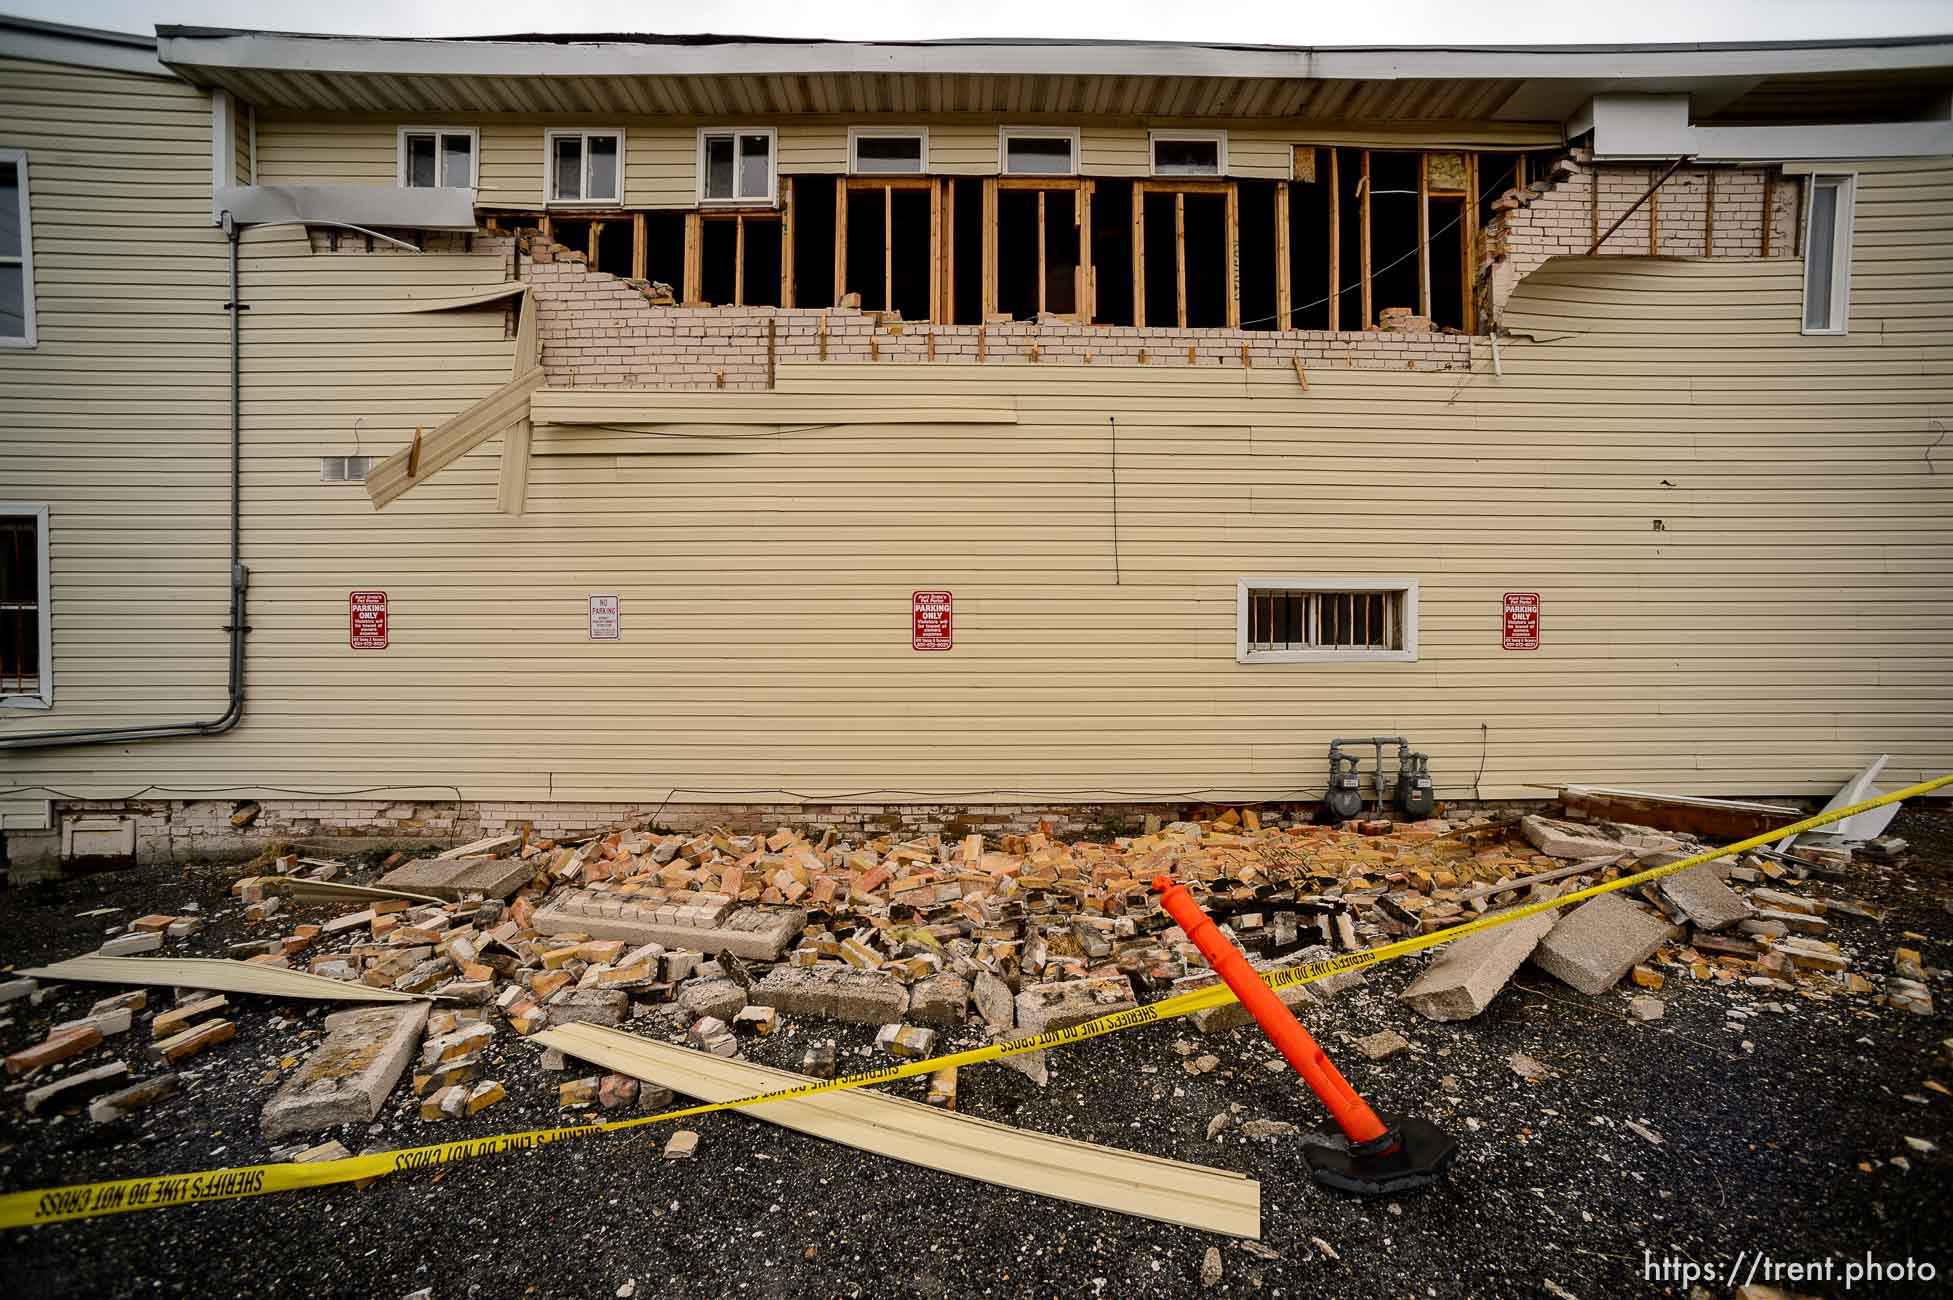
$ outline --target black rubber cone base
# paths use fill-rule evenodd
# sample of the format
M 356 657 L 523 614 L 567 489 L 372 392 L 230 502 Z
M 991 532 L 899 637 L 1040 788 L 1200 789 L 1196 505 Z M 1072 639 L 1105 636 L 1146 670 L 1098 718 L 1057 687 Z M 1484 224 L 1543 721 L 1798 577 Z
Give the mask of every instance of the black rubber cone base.
M 1439 1181 L 1458 1154 L 1457 1142 L 1431 1122 L 1422 1119 L 1379 1116 L 1397 1139 L 1395 1148 L 1378 1154 L 1351 1151 L 1346 1141 L 1336 1145 L 1307 1145 L 1304 1154 L 1316 1181 L 1331 1188 L 1360 1195 L 1391 1195 L 1428 1186 Z

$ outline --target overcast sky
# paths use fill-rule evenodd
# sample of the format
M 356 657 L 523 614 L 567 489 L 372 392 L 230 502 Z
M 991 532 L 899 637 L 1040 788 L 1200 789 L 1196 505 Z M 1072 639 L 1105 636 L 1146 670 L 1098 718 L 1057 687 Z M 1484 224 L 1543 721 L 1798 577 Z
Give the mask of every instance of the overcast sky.
M 1953 0 L 1453 0 L 1343 0 L 1235 0 L 1211 5 L 1179 0 L 990 0 L 968 6 L 932 0 L 689 0 L 684 4 L 588 0 L 339 0 L 324 5 L 296 0 L 0 0 L 0 11 L 58 22 L 149 33 L 157 22 L 296 31 L 402 35 L 475 35 L 520 32 L 703 32 L 810 37 L 906 39 L 991 36 L 1147 39 L 1304 45 L 1381 44 L 1391 45 L 1782 40 L 1875 35 L 1939 34 L 1953 31 Z

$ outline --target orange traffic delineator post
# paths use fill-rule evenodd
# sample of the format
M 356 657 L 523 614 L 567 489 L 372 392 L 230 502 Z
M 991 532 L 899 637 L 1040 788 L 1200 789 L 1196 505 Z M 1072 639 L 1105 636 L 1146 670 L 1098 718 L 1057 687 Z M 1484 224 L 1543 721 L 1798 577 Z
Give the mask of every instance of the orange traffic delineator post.
M 1333 1188 L 1368 1195 L 1388 1195 L 1428 1185 L 1438 1180 L 1457 1154 L 1456 1141 L 1428 1121 L 1414 1117 L 1380 1117 L 1345 1079 L 1281 999 L 1260 979 L 1238 947 L 1226 938 L 1185 887 L 1162 874 L 1152 884 L 1167 911 L 1334 1118 L 1344 1137 L 1341 1144 L 1305 1146 L 1305 1156 L 1317 1181 Z

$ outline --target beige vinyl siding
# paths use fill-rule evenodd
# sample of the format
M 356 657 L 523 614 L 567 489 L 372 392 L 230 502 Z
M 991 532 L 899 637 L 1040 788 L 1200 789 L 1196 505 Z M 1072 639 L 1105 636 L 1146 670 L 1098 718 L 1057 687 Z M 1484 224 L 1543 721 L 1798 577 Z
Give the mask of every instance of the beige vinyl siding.
M 831 117 L 736 121 L 666 118 L 522 118 L 462 114 L 406 119 L 366 114 L 321 118 L 259 112 L 259 163 L 264 183 L 394 184 L 397 176 L 397 130 L 406 125 L 474 125 L 481 131 L 481 204 L 492 206 L 537 207 L 544 192 L 544 131 L 553 127 L 622 127 L 626 132 L 625 206 L 671 209 L 697 204 L 697 135 L 700 127 L 776 126 L 780 175 L 843 173 L 848 166 L 848 130 L 851 125 L 924 126 L 929 130 L 930 171 L 945 175 L 996 175 L 999 170 L 999 127 L 1035 124 L 1035 119 L 908 116 L 884 120 Z M 1230 174 L 1246 178 L 1287 179 L 1290 149 L 1294 143 L 1364 143 L 1395 147 L 1543 147 L 1559 143 L 1558 129 L 1526 124 L 1455 127 L 1444 125 L 1370 130 L 1331 125 L 1158 119 L 1141 122 L 1062 122 L 1079 126 L 1081 174 L 1108 177 L 1149 175 L 1148 130 L 1181 128 L 1229 130 Z
M 0 59 L 0 146 L 24 148 L 28 154 L 38 340 L 34 350 L 0 349 L 0 498 L 49 506 L 54 709 L 47 711 L 0 710 L 0 731 L 9 734 L 111 719 L 143 722 L 218 715 L 224 709 L 228 542 L 224 503 L 229 471 L 225 238 L 211 224 L 212 114 L 209 98 L 172 79 Z M 17 756 L 0 756 L 0 786 L 27 775 Z
M 238 185 L 252 185 L 251 138 L 252 124 L 250 107 L 233 98 L 232 103 L 232 134 L 235 178 Z
M 784 364 L 770 393 L 637 394 L 644 406 L 789 431 L 763 452 L 539 455 L 523 517 L 496 515 L 497 440 L 377 514 L 360 491 L 316 482 L 321 451 L 391 451 L 506 379 L 511 347 L 498 309 L 392 316 L 375 309 L 409 290 L 461 294 L 501 275 L 495 256 L 315 255 L 275 231 L 248 241 L 246 540 L 253 572 L 250 712 L 240 730 L 218 739 L 0 756 L 10 779 L 105 795 L 168 776 L 181 785 L 457 789 L 467 798 L 729 801 L 884 790 L 991 799 L 1306 795 L 1320 788 L 1329 737 L 1403 733 L 1428 752 L 1442 794 L 1499 797 L 1537 796 L 1539 782 L 1582 781 L 1705 794 L 1827 793 L 1870 756 L 1890 752 L 1893 783 L 1953 769 L 1953 473 L 1935 440 L 1953 412 L 1952 168 L 1938 162 L 1861 167 L 1849 337 L 1798 335 L 1799 263 L 1613 258 L 1551 262 L 1517 290 L 1511 326 L 1496 374 L 1482 344 L 1472 374 L 1315 368 L 1304 391 L 1289 372 L 1169 368 Z M 61 438 L 7 424 L 9 470 L 71 485 L 72 502 L 105 522 L 87 546 L 57 534 L 57 602 L 97 588 L 56 652 L 95 674 L 78 700 L 56 684 L 62 722 L 112 713 L 102 670 L 131 674 L 184 714 L 221 690 L 221 485 L 216 398 L 186 462 L 179 432 L 113 433 L 129 409 L 72 386 L 39 399 L 68 421 Z M 1246 574 L 1415 576 L 1422 589 L 1417 663 L 1237 665 L 1234 582 Z M 956 649 L 930 655 L 909 649 L 910 593 L 937 587 L 956 593 Z M 393 646 L 381 653 L 346 648 L 346 594 L 369 587 L 390 593 Z M 1501 593 L 1541 592 L 1541 650 L 1499 650 Z M 585 599 L 621 594 L 623 640 L 588 641 Z M 913 422 L 934 410 L 1008 412 L 1013 423 Z M 134 626 L 123 600 L 163 589 Z M 157 473 L 185 491 L 152 505 Z

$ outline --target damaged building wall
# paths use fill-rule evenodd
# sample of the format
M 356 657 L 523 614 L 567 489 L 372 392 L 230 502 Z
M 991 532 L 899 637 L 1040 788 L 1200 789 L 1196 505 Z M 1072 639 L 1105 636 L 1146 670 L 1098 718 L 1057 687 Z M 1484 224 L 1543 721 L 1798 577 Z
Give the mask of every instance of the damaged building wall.
M 529 237 L 523 273 L 537 293 L 545 366 L 550 385 L 620 385 L 678 389 L 766 389 L 774 367 L 794 362 L 864 362 L 1010 365 L 1265 367 L 1285 372 L 1294 384 L 1293 367 L 1463 369 L 1469 366 L 1472 342 L 1467 336 L 1418 333 L 1352 333 L 1091 327 L 1060 321 L 954 326 L 889 321 L 859 310 L 687 308 L 653 305 L 647 291 L 620 277 L 589 270 L 583 256 L 539 237 Z
M 772 390 L 684 393 L 584 387 L 628 416 L 600 448 L 568 448 L 567 424 L 538 426 L 524 514 L 497 514 L 498 437 L 377 514 L 358 485 L 322 482 L 320 457 L 392 452 L 508 381 L 514 349 L 507 305 L 412 310 L 505 283 L 515 253 L 509 239 L 432 241 L 421 255 L 264 230 L 244 239 L 244 549 L 251 572 L 250 700 L 242 727 L 219 737 L 0 754 L 0 779 L 105 800 L 156 784 L 438 804 L 449 798 L 517 804 L 761 804 L 895 788 L 957 800 L 1135 801 L 1308 796 L 1330 735 L 1402 732 L 1429 753 L 1442 797 L 1524 797 L 1559 780 L 1725 794 L 1827 793 L 1871 754 L 1891 752 L 1893 780 L 1947 768 L 1949 475 L 1936 462 L 1953 298 L 1932 272 L 1953 249 L 1921 212 L 1953 194 L 1947 163 L 1860 164 L 1850 336 L 1809 340 L 1798 333 L 1800 260 L 1565 259 L 1546 262 L 1516 289 L 1507 316 L 1547 341 L 1507 340 L 1498 376 L 1480 339 L 1471 371 L 1318 366 L 1305 388 L 1281 365 L 885 364 L 872 358 L 781 361 Z M 31 150 L 43 347 L 0 354 L 0 470 L 13 491 L 52 508 L 56 691 L 51 711 L 0 717 L 8 732 L 222 712 L 226 455 L 224 247 L 208 219 L 209 103 L 164 81 L 8 67 L 8 130 Z M 1249 574 L 1417 579 L 1419 657 L 1402 663 L 1238 664 L 1235 583 Z M 955 592 L 955 648 L 930 655 L 911 648 L 914 591 Z M 1500 599 L 1508 591 L 1541 593 L 1539 650 L 1500 650 Z M 388 648 L 348 645 L 350 591 L 389 594 Z M 72 105 L 136 101 L 157 128 L 137 137 Z M 621 638 L 590 639 L 590 594 L 619 596 Z M 762 439 L 697 438 L 701 420 L 763 431 Z
M 1509 191 L 1493 203 L 1494 215 L 1484 228 L 1480 252 L 1478 293 L 1482 320 L 1498 322 L 1515 287 L 1552 256 L 1586 256 L 1598 242 L 1600 256 L 1760 258 L 1797 259 L 1802 188 L 1799 176 L 1784 177 L 1776 167 L 1684 166 L 1662 179 L 1668 164 L 1595 164 L 1583 148 L 1556 162 L 1552 171 L 1523 190 Z

